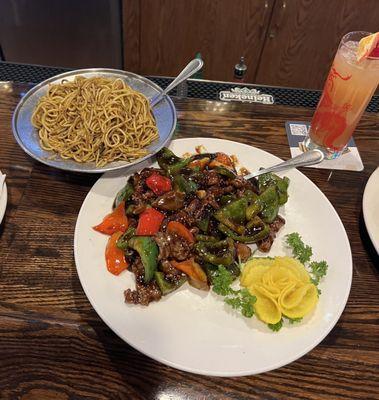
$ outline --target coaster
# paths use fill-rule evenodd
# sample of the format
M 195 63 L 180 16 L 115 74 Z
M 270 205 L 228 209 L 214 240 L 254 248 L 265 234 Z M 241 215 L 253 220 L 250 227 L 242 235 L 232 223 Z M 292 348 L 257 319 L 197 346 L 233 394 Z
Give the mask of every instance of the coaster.
M 318 164 L 310 166 L 308 168 L 316 168 L 340 170 L 357 171 L 362 171 L 364 168 L 358 149 L 353 138 L 351 138 L 345 151 L 340 157 L 332 160 L 325 160 Z M 302 153 L 304 148 L 302 143 L 307 135 L 310 127 L 310 124 L 306 122 L 298 122 L 286 121 L 285 126 L 288 140 L 290 148 L 291 156 L 294 157 Z

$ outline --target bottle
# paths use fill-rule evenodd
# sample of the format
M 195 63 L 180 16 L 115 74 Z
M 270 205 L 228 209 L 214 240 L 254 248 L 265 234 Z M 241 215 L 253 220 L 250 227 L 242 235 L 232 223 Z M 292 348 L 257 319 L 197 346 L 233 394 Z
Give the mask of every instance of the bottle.
M 247 66 L 244 61 L 244 57 L 242 56 L 241 56 L 239 63 L 235 65 L 234 72 L 234 77 L 235 81 L 240 82 L 244 82 L 246 73 L 247 71 Z

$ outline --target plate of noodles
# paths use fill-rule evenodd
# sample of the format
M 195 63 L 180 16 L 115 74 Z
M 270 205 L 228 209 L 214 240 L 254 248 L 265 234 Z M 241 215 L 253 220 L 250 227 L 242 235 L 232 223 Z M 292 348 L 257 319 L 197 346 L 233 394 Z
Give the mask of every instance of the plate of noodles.
M 148 101 L 163 90 L 150 80 L 136 74 L 120 70 L 95 68 L 72 71 L 61 74 L 44 81 L 34 87 L 21 99 L 14 112 L 12 126 L 14 135 L 18 143 L 26 153 L 44 164 L 61 169 L 78 172 L 97 173 L 129 167 L 148 159 L 168 143 L 174 132 L 176 124 L 176 111 L 172 100 L 167 96 L 152 109 Z

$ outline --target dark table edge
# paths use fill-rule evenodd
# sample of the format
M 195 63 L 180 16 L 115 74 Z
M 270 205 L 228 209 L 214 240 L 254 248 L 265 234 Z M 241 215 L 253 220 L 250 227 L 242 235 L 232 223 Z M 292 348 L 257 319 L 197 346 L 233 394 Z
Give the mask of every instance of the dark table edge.
M 196 98 L 210 100 L 220 100 L 220 92 L 224 91 L 231 92 L 237 90 L 246 88 L 249 99 L 244 98 L 244 102 L 254 102 L 251 98 L 255 92 L 258 96 L 268 97 L 272 96 L 274 104 L 288 106 L 314 108 L 317 106 L 320 97 L 321 91 L 289 87 L 283 87 L 255 84 L 240 82 L 229 82 L 200 79 L 189 79 L 171 92 L 171 95 L 183 98 Z M 58 74 L 73 70 L 68 68 L 8 62 L 0 61 L 0 81 L 11 81 L 19 83 L 27 83 L 36 84 Z M 150 76 L 146 76 L 164 89 L 167 85 L 172 82 L 173 78 L 164 76 Z M 379 112 L 379 96 L 374 96 L 366 109 L 367 112 Z

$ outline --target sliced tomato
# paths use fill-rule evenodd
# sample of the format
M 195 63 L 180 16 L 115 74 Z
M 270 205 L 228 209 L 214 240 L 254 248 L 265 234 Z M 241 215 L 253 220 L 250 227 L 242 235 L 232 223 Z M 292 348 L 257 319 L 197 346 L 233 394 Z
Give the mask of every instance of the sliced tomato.
M 119 275 L 123 270 L 127 269 L 128 265 L 125 259 L 124 251 L 117 247 L 117 242 L 120 237 L 124 233 L 119 231 L 112 234 L 112 235 L 108 240 L 105 253 L 106 263 L 108 271 L 115 275 Z
M 146 185 L 157 195 L 161 195 L 171 190 L 172 185 L 171 184 L 171 180 L 167 177 L 161 175 L 161 174 L 153 172 L 146 180 Z
M 104 220 L 100 224 L 93 227 L 93 229 L 99 232 L 106 234 L 111 235 L 116 232 L 125 232 L 128 227 L 128 219 L 125 213 L 125 201 L 122 201 L 114 210 L 113 212 L 105 216 Z
M 186 226 L 185 227 L 182 223 L 175 221 L 170 221 L 167 226 L 167 231 L 171 233 L 174 233 L 180 236 L 190 243 L 194 243 L 194 239 L 193 235 Z
M 140 214 L 138 224 L 136 231 L 136 235 L 149 236 L 156 234 L 159 230 L 163 220 L 165 216 L 154 208 L 150 207 Z

